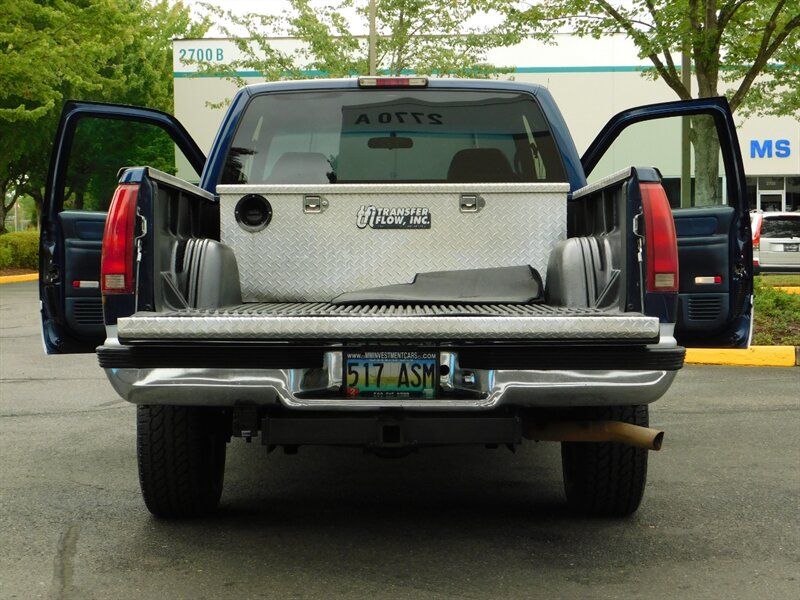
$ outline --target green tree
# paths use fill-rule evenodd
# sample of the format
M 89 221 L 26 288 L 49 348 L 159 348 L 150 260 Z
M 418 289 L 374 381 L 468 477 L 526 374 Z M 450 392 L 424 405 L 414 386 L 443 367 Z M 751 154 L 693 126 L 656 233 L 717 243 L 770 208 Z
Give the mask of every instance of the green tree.
M 697 83 L 697 97 L 727 96 L 732 109 L 763 114 L 796 115 L 800 113 L 800 0 L 629 0 L 625 2 L 606 0 L 549 0 L 523 10 L 509 9 L 510 19 L 540 38 L 549 39 L 555 31 L 566 26 L 581 36 L 599 37 L 623 31 L 638 48 L 640 57 L 649 59 L 653 66 L 648 75 L 661 79 L 683 100 L 692 99 L 693 93 L 683 82 L 680 66 L 683 51 L 690 54 Z M 694 118 L 690 134 L 696 160 L 696 204 L 711 203 L 718 197 L 718 142 L 711 122 L 707 119 Z
M 220 67 L 205 67 L 203 71 L 226 72 L 244 70 L 260 72 L 268 80 L 317 77 L 345 77 L 368 74 L 368 49 L 366 37 L 352 34 L 353 26 L 345 15 L 355 13 L 363 31 L 368 29 L 369 10 L 367 0 L 341 0 L 322 6 L 316 4 L 312 7 L 309 0 L 290 0 L 291 9 L 280 15 L 249 14 L 240 16 L 205 3 L 206 10 L 220 20 L 231 24 L 221 27 L 223 33 L 235 40 L 243 58 Z M 377 33 L 376 60 L 378 71 L 385 74 L 397 75 L 407 72 L 453 76 L 487 77 L 508 70 L 485 62 L 487 51 L 492 48 L 512 44 L 520 39 L 515 31 L 498 27 L 465 24 L 505 5 L 501 0 L 381 0 L 377 3 L 376 26 Z M 291 37 L 302 41 L 302 48 L 293 52 L 282 52 L 272 45 L 274 37 Z M 243 28 L 247 33 L 246 38 L 235 33 Z
M 145 105 L 166 110 L 172 108 L 172 74 L 171 39 L 178 36 L 199 37 L 208 29 L 206 21 L 194 21 L 187 6 L 165 0 L 17 0 L 0 11 L 0 48 L 4 54 L 0 66 L 0 199 L 0 234 L 7 213 L 22 194 L 30 195 L 41 205 L 50 149 L 61 106 L 67 98 Z
M 5 216 L 29 185 L 43 179 L 36 171 L 41 171 L 35 156 L 40 157 L 42 166 L 47 163 L 45 137 L 53 126 L 53 116 L 65 94 L 74 89 L 97 91 L 112 83 L 98 71 L 98 65 L 108 63 L 120 46 L 121 33 L 104 8 L 97 3 L 81 6 L 76 2 L 49 3 L 21 0 L 6 4 L 0 15 L 0 46 L 4 55 L 0 67 L 0 191 L 3 201 L 0 211 L 0 233 L 4 232 Z M 109 41 L 99 35 L 103 28 L 107 28 Z
M 175 174 L 174 143 L 167 133 L 150 125 L 117 120 L 86 119 L 78 122 L 72 144 L 72 151 L 66 175 L 65 206 L 70 209 L 107 210 L 117 184 L 117 174 L 121 165 L 147 165 L 171 174 Z

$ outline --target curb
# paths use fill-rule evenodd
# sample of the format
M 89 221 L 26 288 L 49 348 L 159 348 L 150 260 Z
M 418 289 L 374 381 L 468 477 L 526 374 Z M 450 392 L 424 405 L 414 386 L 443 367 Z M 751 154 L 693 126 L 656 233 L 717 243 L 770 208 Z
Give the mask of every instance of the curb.
M 752 346 L 748 349 L 714 349 L 692 348 L 686 350 L 685 364 L 708 365 L 763 366 L 787 367 L 800 365 L 800 347 L 790 346 Z M 0 284 L 36 281 L 38 280 L 38 274 L 29 274 L 6 276 L 0 276 Z M 775 287 L 789 293 L 800 294 L 800 287 Z
M 796 286 L 775 286 L 774 289 L 788 293 L 793 294 L 800 294 L 800 287 Z
M 38 281 L 38 274 L 34 273 L 32 274 L 13 275 L 7 276 L 0 276 L 0 284 L 13 283 L 34 281 Z
M 757 366 L 792 367 L 800 364 L 800 347 L 790 346 L 752 346 L 747 349 L 716 349 L 688 348 L 686 352 L 685 364 L 710 365 Z

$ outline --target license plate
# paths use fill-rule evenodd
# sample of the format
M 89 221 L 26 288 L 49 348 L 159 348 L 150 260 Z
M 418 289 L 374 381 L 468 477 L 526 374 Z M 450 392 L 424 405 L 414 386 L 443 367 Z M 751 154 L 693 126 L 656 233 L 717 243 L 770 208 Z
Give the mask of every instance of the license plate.
M 366 351 L 364 352 L 346 352 L 343 357 L 344 369 L 343 379 L 345 396 L 351 398 L 380 398 L 393 399 L 434 398 L 436 394 L 438 370 L 438 354 L 433 352 L 377 351 Z
M 784 252 L 796 252 L 800 251 L 800 244 L 795 243 L 793 244 L 784 244 L 783 247 Z

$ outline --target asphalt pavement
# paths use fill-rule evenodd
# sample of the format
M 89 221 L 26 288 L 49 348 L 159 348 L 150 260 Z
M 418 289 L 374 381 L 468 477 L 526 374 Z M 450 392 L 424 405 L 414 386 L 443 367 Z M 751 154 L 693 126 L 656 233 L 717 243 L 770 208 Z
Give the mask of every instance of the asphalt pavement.
M 800 368 L 686 366 L 669 394 L 652 406 L 651 423 L 667 431 L 663 451 L 650 454 L 649 483 L 641 509 L 631 518 L 618 520 L 577 518 L 564 510 L 558 444 L 527 444 L 517 451 L 456 448 L 424 451 L 403 459 L 380 459 L 352 449 L 301 448 L 298 455 L 269 454 L 259 445 L 236 440 L 229 446 L 225 489 L 219 514 L 203 520 L 163 521 L 152 518 L 141 501 L 136 474 L 134 408 L 116 397 L 92 355 L 45 357 L 40 343 L 35 282 L 0 285 L 0 598 L 414 598 L 798 598 L 800 594 Z

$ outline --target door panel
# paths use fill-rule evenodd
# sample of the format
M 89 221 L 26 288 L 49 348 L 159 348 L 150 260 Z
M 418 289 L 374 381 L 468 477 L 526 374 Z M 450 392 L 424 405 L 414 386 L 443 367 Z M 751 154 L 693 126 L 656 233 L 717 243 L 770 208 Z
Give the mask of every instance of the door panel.
M 597 180 L 624 166 L 649 166 L 658 168 L 673 211 L 678 244 L 679 272 L 678 314 L 674 335 L 684 346 L 727 347 L 743 347 L 748 344 L 752 314 L 752 246 L 744 172 L 735 128 L 727 102 L 723 97 L 684 102 L 673 102 L 640 107 L 616 115 L 600 133 L 581 159 L 589 181 Z
M 64 277 L 65 313 L 67 325 L 79 335 L 87 337 L 98 337 L 104 335 L 103 311 L 99 285 L 99 277 L 102 240 L 106 216 L 105 212 L 73 211 L 63 211 L 58 215 L 64 237 L 65 263 Z
M 727 207 L 692 210 L 686 209 L 673 211 L 678 241 L 680 264 L 679 280 L 681 293 L 695 293 L 707 291 L 709 283 L 697 278 L 720 277 L 713 290 L 728 292 L 730 288 L 730 282 L 725 275 L 731 271 L 728 237 L 731 225 L 736 216 L 734 209 Z
M 169 115 L 150 109 L 93 103 L 68 102 L 63 109 L 52 152 L 44 204 L 41 211 L 40 261 L 40 293 L 44 344 L 48 353 L 91 352 L 106 339 L 100 284 L 100 268 L 106 212 L 117 184 L 118 171 L 124 167 L 148 164 L 174 174 L 176 164 L 190 164 L 199 173 L 205 161 L 203 154 L 179 122 Z M 185 156 L 183 163 L 176 161 L 176 152 Z
M 735 210 L 730 207 L 712 207 L 714 208 L 682 209 L 674 210 L 673 214 L 678 238 L 678 248 L 680 264 L 679 281 L 678 316 L 681 332 L 702 334 L 710 329 L 724 327 L 730 308 L 730 283 L 728 275 L 731 271 L 728 233 L 736 216 Z

